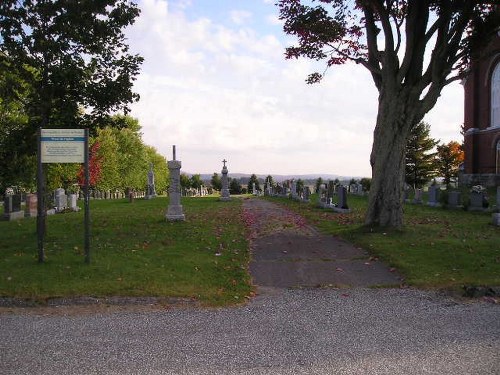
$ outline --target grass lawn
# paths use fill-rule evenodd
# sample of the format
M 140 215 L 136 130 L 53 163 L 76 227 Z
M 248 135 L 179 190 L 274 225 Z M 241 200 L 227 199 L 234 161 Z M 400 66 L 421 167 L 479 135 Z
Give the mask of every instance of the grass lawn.
M 136 199 L 132 204 L 125 200 L 91 200 L 92 241 L 91 246 L 91 265 L 84 264 L 83 245 L 83 211 L 49 216 L 47 222 L 47 235 L 45 243 L 46 263 L 37 264 L 36 218 L 31 218 L 12 222 L 0 221 L 0 296 L 11 296 L 31 298 L 41 301 L 50 297 L 79 296 L 146 296 L 191 297 L 207 305 L 223 305 L 243 301 L 252 291 L 247 268 L 249 260 L 247 235 L 242 219 L 242 200 L 234 199 L 229 202 L 219 202 L 216 197 L 194 198 L 183 198 L 182 202 L 186 216 L 186 222 L 168 222 L 164 219 L 169 199 L 161 197 L 151 200 Z
M 317 226 L 321 231 L 338 236 L 368 250 L 374 255 L 386 261 L 390 266 L 398 269 L 406 278 L 405 283 L 414 286 L 428 288 L 457 288 L 465 285 L 482 286 L 500 286 L 500 228 L 491 225 L 491 213 L 475 212 L 467 212 L 463 210 L 449 210 L 409 204 L 405 205 L 405 228 L 401 231 L 373 231 L 362 226 L 367 204 L 367 197 L 349 196 L 348 202 L 353 213 L 347 214 L 340 214 L 316 207 L 317 196 L 313 195 L 310 205 L 280 198 L 268 198 L 287 207 L 304 216 L 310 224 Z

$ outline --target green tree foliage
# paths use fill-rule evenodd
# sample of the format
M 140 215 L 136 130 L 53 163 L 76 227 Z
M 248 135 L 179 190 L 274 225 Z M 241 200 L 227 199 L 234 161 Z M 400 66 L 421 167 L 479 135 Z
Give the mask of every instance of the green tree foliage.
M 100 146 L 97 155 L 101 162 L 101 175 L 95 186 L 96 190 L 106 191 L 111 190 L 122 189 L 122 177 L 120 174 L 121 170 L 120 165 L 120 152 L 121 152 L 117 138 L 117 130 L 107 127 L 106 128 L 97 130 L 97 136 L 96 140 Z
M 459 143 L 455 141 L 451 141 L 447 144 L 442 144 L 437 146 L 437 153 L 438 175 L 444 178 L 444 183 L 448 186 L 455 181 L 458 176 L 460 164 L 464 162 L 464 153 Z
M 238 195 L 242 193 L 242 187 L 239 180 L 234 178 L 233 178 L 230 180 L 229 187 L 230 194 Z
M 435 152 L 431 152 L 439 142 L 430 137 L 430 125 L 424 122 L 420 122 L 411 130 L 410 135 L 407 141 L 405 159 L 406 164 L 405 171 L 405 182 L 415 188 L 421 188 L 433 178 L 436 173 Z
M 180 184 L 182 189 L 187 189 L 191 188 L 191 181 L 190 177 L 186 174 L 185 173 L 181 173 L 180 178 Z
M 363 189 L 363 191 L 368 191 L 370 190 L 371 182 L 371 178 L 367 178 L 365 177 L 360 179 L 360 184 L 362 185 Z
M 296 182 L 296 186 L 297 192 L 299 192 L 303 190 L 304 189 L 304 185 L 305 185 L 303 180 L 299 178 Z
M 191 176 L 191 187 L 197 189 L 204 185 L 203 180 L 202 182 L 200 174 L 195 174 Z
M 153 168 L 155 179 L 155 186 L 157 194 L 163 194 L 168 189 L 169 183 L 169 173 L 167 161 L 165 157 L 159 154 L 155 148 L 150 146 L 145 146 L 146 150 L 147 158 L 148 162 L 153 164 Z
M 315 193 L 317 193 L 318 195 L 321 186 L 324 182 L 322 178 L 323 177 L 319 177 L 316 181 L 315 186 Z
M 256 192 L 260 190 L 260 184 L 258 179 L 256 175 L 254 174 L 252 174 L 247 185 L 247 190 L 249 193 L 253 192 L 253 184 L 255 183 Z
M 270 175 L 268 175 L 265 180 L 264 183 L 264 190 L 268 189 L 270 187 L 274 187 L 275 184 L 274 181 L 273 177 Z M 269 184 L 270 186 L 267 185 Z
M 11 155 L 8 165 L 4 165 L 5 158 L 0 154 L 0 185 L 16 184 L 20 182 L 28 187 L 33 187 L 36 170 L 36 133 L 38 127 L 63 128 L 88 127 L 94 130 L 101 126 L 109 113 L 121 110 L 128 111 L 128 105 L 138 99 L 138 95 L 132 92 L 132 86 L 142 61 L 141 56 L 129 54 L 123 30 L 134 22 L 139 13 L 137 5 L 127 0 L 108 0 L 102 1 L 80 0 L 35 1 L 31 0 L 1 0 L 0 5 L 0 113 L 10 113 L 0 121 L 0 150 Z
M 166 159 L 157 152 L 155 148 L 144 144 L 141 137 L 140 126 L 137 120 L 128 116 L 114 116 L 111 121 L 120 121 L 128 126 L 97 128 L 96 136 L 91 138 L 90 159 L 90 183 L 93 188 L 102 191 L 123 191 L 127 189 L 138 190 L 145 190 L 149 170 L 152 162 L 155 176 L 155 185 L 158 195 L 166 190 L 169 176 Z M 83 166 L 76 164 L 49 164 L 47 182 L 50 190 L 60 187 L 67 188 L 76 183 L 83 185 Z
M 403 186 L 405 171 L 405 145 L 410 132 L 434 106 L 445 86 L 464 77 L 471 60 L 481 45 L 488 42 L 495 34 L 500 22 L 500 14 L 495 11 L 494 1 L 458 1 L 410 0 L 401 1 L 295 0 L 278 0 L 277 4 L 285 33 L 297 37 L 298 44 L 287 48 L 285 57 L 292 59 L 304 57 L 319 61 L 324 60 L 327 67 L 353 62 L 367 69 L 379 93 L 378 112 L 370 161 L 372 168 L 372 181 L 365 221 L 367 226 L 387 226 L 399 228 L 403 225 Z M 319 82 L 325 74 L 314 73 L 306 80 L 310 83 Z
M 222 188 L 222 184 L 221 177 L 216 173 L 214 173 L 211 178 L 211 184 L 213 188 L 214 189 L 220 191 Z
M 47 177 L 46 175 L 47 182 L 47 186 L 50 191 L 60 188 L 68 189 L 72 187 L 73 185 L 78 184 L 78 173 L 80 169 L 80 165 L 71 163 L 55 163 L 47 165 Z
M 36 151 L 31 148 L 34 143 L 33 136 L 27 129 L 29 117 L 22 102 L 29 94 L 29 88 L 16 76 L 3 69 L 0 60 L 0 193 L 3 193 L 8 186 L 19 186 L 29 190 L 34 189 L 36 182 L 34 177 L 36 173 Z M 31 140 L 26 143 L 26 139 Z

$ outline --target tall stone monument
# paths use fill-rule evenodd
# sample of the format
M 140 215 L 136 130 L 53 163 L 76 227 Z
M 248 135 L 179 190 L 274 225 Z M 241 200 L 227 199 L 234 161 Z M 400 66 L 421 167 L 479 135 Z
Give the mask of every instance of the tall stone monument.
M 148 172 L 148 179 L 147 190 L 146 194 L 145 199 L 151 199 L 155 197 L 156 197 L 155 182 L 155 180 L 153 168 L 153 163 L 150 163 L 150 169 Z
M 173 160 L 168 161 L 168 167 L 170 174 L 169 200 L 169 202 L 166 217 L 167 221 L 184 221 L 185 217 L 182 206 L 180 203 L 181 197 L 180 172 L 181 166 L 181 161 L 176 161 L 176 155 L 175 144 L 173 147 Z
M 230 196 L 229 187 L 228 174 L 228 170 L 226 166 L 227 161 L 225 159 L 221 162 L 223 162 L 223 168 L 221 172 L 222 174 L 221 182 L 222 182 L 221 196 L 220 199 L 222 201 L 228 201 L 231 199 Z

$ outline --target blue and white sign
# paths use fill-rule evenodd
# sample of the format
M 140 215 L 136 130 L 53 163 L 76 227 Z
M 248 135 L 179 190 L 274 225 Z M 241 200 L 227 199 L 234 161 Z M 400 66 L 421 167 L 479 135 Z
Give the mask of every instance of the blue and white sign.
M 85 129 L 41 129 L 41 163 L 84 163 L 85 154 L 84 150 L 85 142 Z

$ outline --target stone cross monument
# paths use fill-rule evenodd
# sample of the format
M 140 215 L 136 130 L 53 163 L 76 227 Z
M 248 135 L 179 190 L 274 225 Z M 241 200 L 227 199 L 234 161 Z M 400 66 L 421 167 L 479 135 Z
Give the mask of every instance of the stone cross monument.
M 170 174 L 169 200 L 168 211 L 167 209 L 166 219 L 169 221 L 184 221 L 185 217 L 182 206 L 180 203 L 181 193 L 180 177 L 181 161 L 176 161 L 176 157 L 175 144 L 173 147 L 173 160 L 168 161 L 168 167 Z
M 230 196 L 229 189 L 228 174 L 228 170 L 226 166 L 226 162 L 225 158 L 222 162 L 223 162 L 223 168 L 221 172 L 222 174 L 221 183 L 222 181 L 222 187 L 220 200 L 223 201 L 228 201 L 231 199 Z

